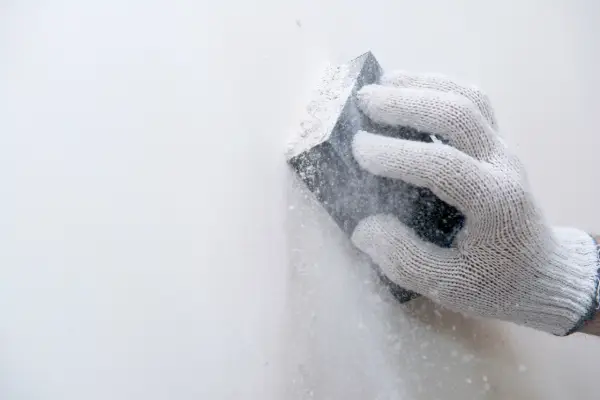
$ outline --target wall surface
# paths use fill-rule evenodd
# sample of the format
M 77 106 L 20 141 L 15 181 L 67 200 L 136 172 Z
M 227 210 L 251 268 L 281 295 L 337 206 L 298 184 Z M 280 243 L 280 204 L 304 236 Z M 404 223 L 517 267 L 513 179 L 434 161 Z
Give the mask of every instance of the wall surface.
M 299 1 L 144 1 L 6 0 L 0 8 L 0 399 L 125 399 L 564 399 L 595 398 L 600 339 L 581 336 L 557 338 L 508 324 L 468 319 L 419 300 L 401 307 L 380 290 L 367 264 L 296 182 L 284 163 L 285 143 L 325 63 L 344 62 L 370 48 L 385 68 L 443 72 L 484 87 L 495 105 L 503 134 L 526 163 L 535 193 L 551 221 L 600 232 L 596 154 L 600 145 L 595 118 L 600 110 L 599 4 L 591 0 L 481 1 L 317 0 Z

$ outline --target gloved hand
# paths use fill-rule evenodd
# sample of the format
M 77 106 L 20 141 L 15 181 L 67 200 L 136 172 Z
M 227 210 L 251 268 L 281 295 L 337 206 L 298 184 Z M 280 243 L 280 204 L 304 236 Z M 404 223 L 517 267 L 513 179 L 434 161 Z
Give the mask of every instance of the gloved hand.
M 369 255 L 389 279 L 403 287 L 426 296 L 452 309 L 479 316 L 503 319 L 558 335 L 565 335 L 579 328 L 594 312 L 598 305 L 598 259 L 596 242 L 589 234 L 576 229 L 551 227 L 546 223 L 529 190 L 526 175 L 521 163 L 506 147 L 498 134 L 494 114 L 486 96 L 475 88 L 461 85 L 441 76 L 394 73 L 384 76 L 381 85 L 368 85 L 357 94 L 359 106 L 370 119 L 381 124 L 406 126 L 447 138 L 450 145 L 401 140 L 359 131 L 353 142 L 353 155 L 361 166 L 372 173 L 428 188 L 444 201 L 460 210 L 466 217 L 465 226 L 458 235 L 452 248 L 441 248 L 422 240 L 392 215 L 375 215 L 362 220 L 353 233 L 352 242 L 361 250 Z

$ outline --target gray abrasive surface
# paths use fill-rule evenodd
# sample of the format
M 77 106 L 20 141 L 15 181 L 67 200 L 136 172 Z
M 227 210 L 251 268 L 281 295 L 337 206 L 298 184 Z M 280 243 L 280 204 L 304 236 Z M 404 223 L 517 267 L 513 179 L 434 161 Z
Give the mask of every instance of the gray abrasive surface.
M 355 94 L 362 86 L 378 82 L 382 72 L 381 68 L 372 53 L 368 52 L 346 64 L 328 69 L 315 95 L 315 99 L 307 108 L 307 115 L 288 150 L 287 160 L 298 175 L 344 232 L 350 236 L 360 220 L 368 216 L 381 213 L 393 214 L 410 227 L 422 238 L 443 247 L 450 247 L 455 236 L 463 225 L 464 217 L 458 210 L 443 202 L 427 189 L 414 186 L 400 181 L 373 175 L 361 168 L 353 158 L 351 146 L 354 135 L 361 130 L 393 137 L 428 142 L 445 139 L 404 127 L 393 127 L 377 125 L 360 112 L 355 103 Z M 400 287 L 379 273 L 383 281 L 399 301 L 406 301 L 415 298 L 415 294 Z

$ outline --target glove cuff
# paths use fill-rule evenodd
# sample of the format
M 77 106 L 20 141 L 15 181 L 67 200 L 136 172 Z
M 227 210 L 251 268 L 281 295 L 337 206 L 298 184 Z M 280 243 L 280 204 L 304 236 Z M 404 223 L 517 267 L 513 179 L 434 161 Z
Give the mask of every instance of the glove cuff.
M 574 327 L 565 334 L 565 336 L 576 332 L 580 330 L 584 327 L 587 322 L 593 320 L 597 313 L 600 308 L 600 245 L 595 237 L 591 236 L 595 246 L 597 258 L 598 259 L 597 263 L 595 285 L 595 289 L 593 295 L 593 303 L 588 309 L 587 313 L 576 323 Z
M 595 239 L 585 232 L 569 228 L 555 228 L 553 232 L 556 243 L 547 264 L 533 270 L 534 279 L 528 284 L 532 286 L 528 292 L 533 294 L 529 300 L 524 302 L 534 309 L 527 310 L 515 310 L 517 315 L 522 314 L 520 319 L 524 325 L 549 332 L 559 336 L 565 336 L 579 330 L 596 312 L 600 303 L 598 295 L 599 287 L 599 259 L 598 245 Z

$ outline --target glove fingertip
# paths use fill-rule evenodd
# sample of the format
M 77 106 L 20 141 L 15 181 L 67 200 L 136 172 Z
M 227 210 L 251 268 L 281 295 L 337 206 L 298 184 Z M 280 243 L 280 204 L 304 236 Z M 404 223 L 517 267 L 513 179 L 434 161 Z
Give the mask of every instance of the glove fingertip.
M 385 259 L 389 257 L 389 253 L 394 252 L 394 236 L 388 233 L 396 231 L 401 223 L 395 216 L 384 214 L 370 216 L 360 221 L 352 233 L 351 240 L 354 245 L 360 250 L 368 255 L 379 264 Z
M 401 70 L 395 70 L 390 72 L 383 74 L 380 80 L 380 84 L 383 86 L 401 87 L 405 87 L 410 84 L 412 74 L 407 71 Z
M 396 179 L 411 180 L 411 174 L 405 172 L 407 163 L 414 163 L 418 158 L 419 154 L 429 153 L 435 150 L 437 144 L 432 144 L 388 137 L 364 131 L 358 131 L 352 142 L 352 153 L 359 166 L 364 169 L 375 175 L 384 176 Z
M 370 85 L 366 85 L 361 88 L 356 94 L 356 102 L 358 106 L 363 112 L 368 113 L 371 108 L 372 100 L 374 96 L 378 90 L 377 85 L 372 84 Z
M 380 147 L 380 142 L 382 138 L 378 135 L 364 131 L 359 131 L 354 137 L 352 143 L 352 152 L 355 160 L 356 160 L 360 167 L 374 174 L 381 174 L 381 164 L 377 161 L 378 153 L 377 148 Z

